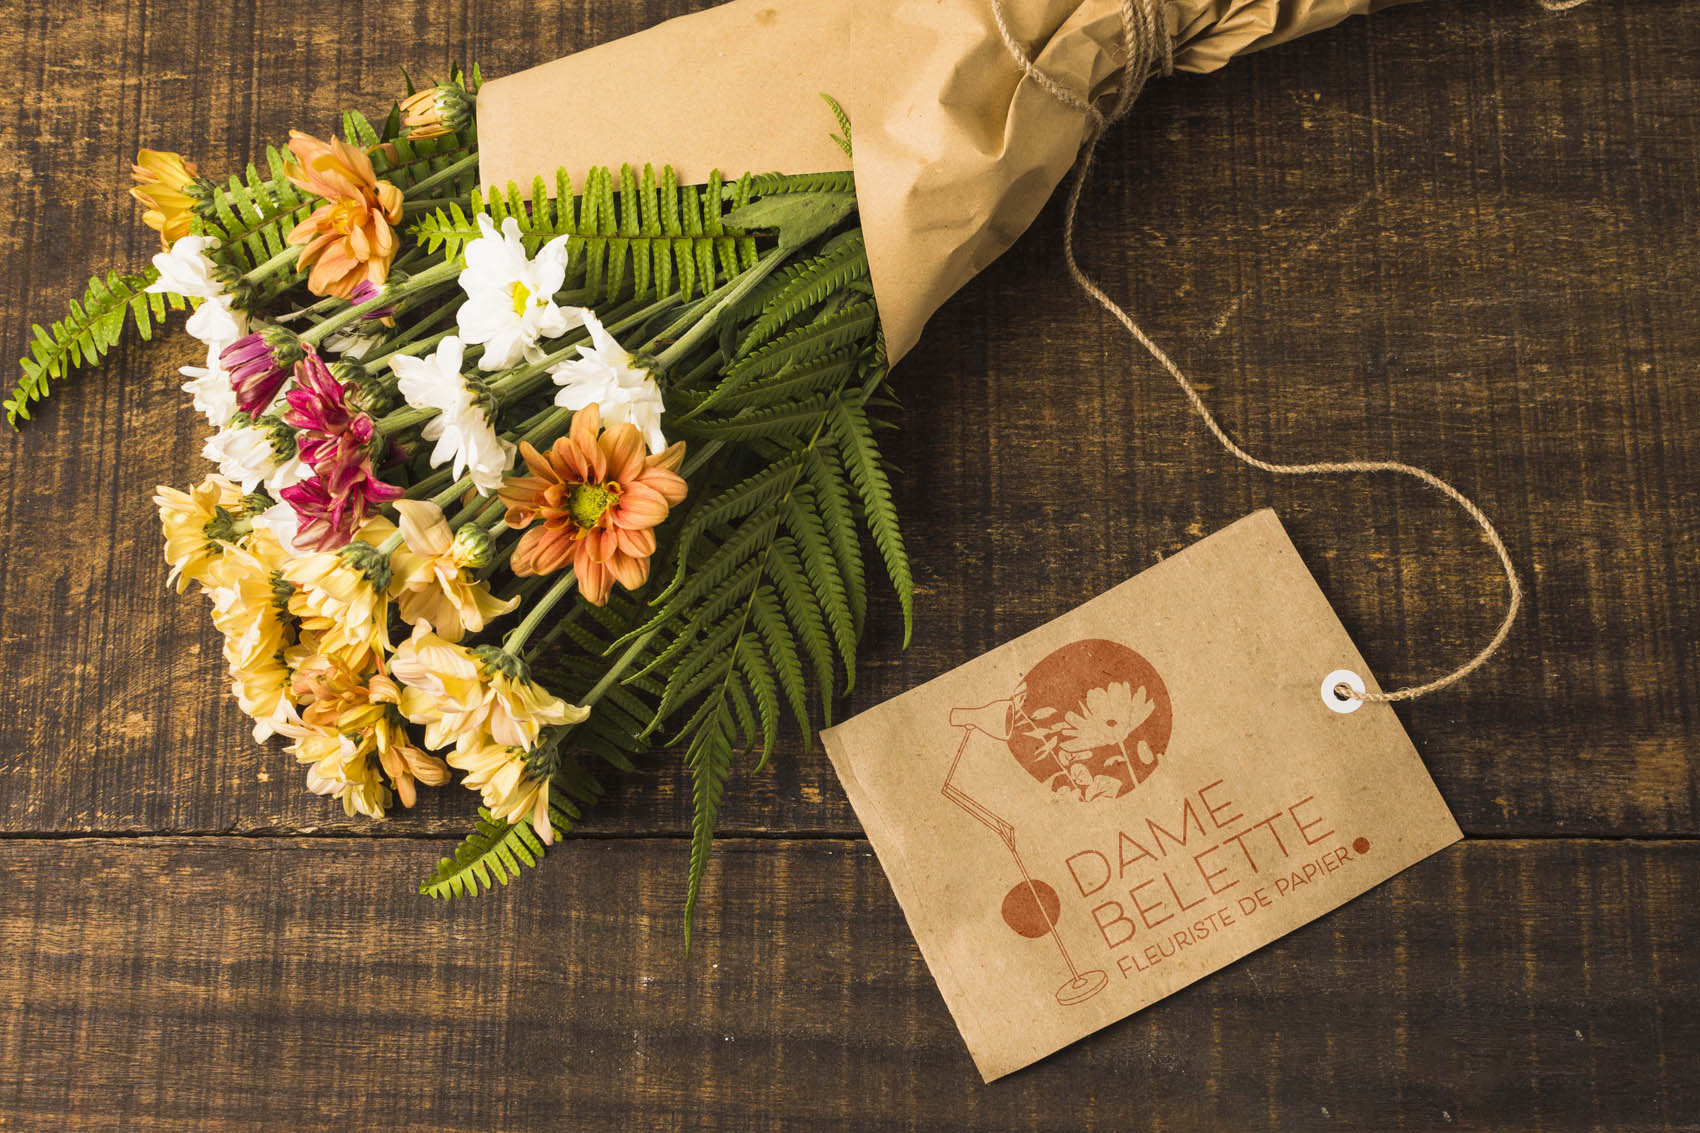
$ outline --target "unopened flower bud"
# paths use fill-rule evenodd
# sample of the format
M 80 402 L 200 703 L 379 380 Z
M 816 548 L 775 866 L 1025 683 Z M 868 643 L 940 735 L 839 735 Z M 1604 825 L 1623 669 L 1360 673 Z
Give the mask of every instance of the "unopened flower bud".
M 410 96 L 400 104 L 403 122 L 413 138 L 425 139 L 463 130 L 471 121 L 474 105 L 474 97 L 458 84 L 445 84 L 421 90 Z
M 238 339 L 221 351 L 220 362 L 229 373 L 239 408 L 252 415 L 259 415 L 268 408 L 304 353 L 295 335 L 282 327 L 269 326 Z
M 493 556 L 493 540 L 485 529 L 475 524 L 469 524 L 459 529 L 455 534 L 453 542 L 453 553 L 464 566 L 473 569 L 478 569 L 488 565 Z
M 375 590 L 381 592 L 387 590 L 391 579 L 391 570 L 387 556 L 371 545 L 358 540 L 348 544 L 340 553 L 345 563 L 362 573 Z

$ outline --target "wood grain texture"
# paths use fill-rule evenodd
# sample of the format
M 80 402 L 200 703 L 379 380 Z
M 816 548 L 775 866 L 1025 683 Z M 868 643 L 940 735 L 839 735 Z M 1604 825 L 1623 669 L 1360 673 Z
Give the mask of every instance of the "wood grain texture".
M 1238 62 L 1224 74 L 1157 83 L 1106 146 L 1083 226 L 1089 262 L 1204 385 L 1226 424 L 1253 449 L 1287 457 L 1397 457 L 1425 464 L 1473 494 L 1501 524 L 1532 588 L 1529 610 L 1500 661 L 1465 685 L 1403 712 L 1466 831 L 1498 834 L 1694 832 L 1700 446 L 1700 225 L 1696 224 L 1700 38 L 1693 4 L 1613 0 L 1559 19 L 1528 7 L 1433 0 Z M 1041 622 L 1255 507 L 1272 503 L 1385 683 L 1428 676 L 1465 658 L 1491 631 L 1503 598 L 1490 556 L 1460 514 L 1422 489 L 1371 478 L 1285 483 L 1235 466 L 1195 424 L 1175 390 L 1066 282 L 1052 208 L 1013 252 L 946 307 L 896 380 L 910 407 L 892 449 L 923 602 L 916 646 L 901 653 L 890 601 L 875 602 L 864 678 L 845 710 L 871 705 Z M 193 354 L 183 342 L 124 348 L 111 365 L 66 387 L 1 454 L 0 575 L 0 829 L 15 832 L 357 830 L 332 806 L 305 794 L 285 755 L 255 746 L 221 687 L 215 636 L 197 603 L 167 592 L 149 496 L 153 485 L 198 479 L 200 427 L 172 376 Z M 16 63 L 0 80 L 1 358 L 20 352 L 26 320 L 51 311 L 93 264 L 141 264 L 153 247 L 123 192 L 127 157 L 142 143 L 184 149 L 219 171 L 297 125 L 326 130 L 343 104 L 382 105 L 401 63 L 420 74 L 457 57 L 512 70 L 645 25 L 690 3 L 304 5 L 275 8 L 114 0 L 84 8 L 9 7 L 0 46 Z M 823 756 L 790 744 L 765 775 L 739 779 L 725 816 L 728 830 L 858 832 Z M 677 832 L 690 809 L 675 759 L 616 786 L 593 825 L 604 831 Z M 454 792 L 388 824 L 386 834 L 459 830 L 467 802 Z
M 0 1124 L 22 1127 L 607 1127 L 641 1112 L 645 1126 L 1694 1127 L 1700 1123 L 1700 987 L 1691 958 L 1700 930 L 1700 727 L 1700 0 L 1602 0 L 1560 17 L 1519 1 L 1427 0 L 1200 76 L 1155 83 L 1105 146 L 1081 225 L 1085 261 L 1196 377 L 1229 429 L 1257 453 L 1285 459 L 1396 458 L 1426 465 L 1470 493 L 1499 521 L 1531 591 L 1528 611 L 1499 660 L 1461 687 L 1399 710 L 1471 841 L 1176 997 L 1004 1081 L 982 1089 L 824 755 L 789 743 L 762 775 L 735 779 L 693 958 L 677 945 L 689 786 L 667 753 L 613 787 L 585 829 L 507 896 L 441 907 L 413 896 L 412 886 L 466 824 L 471 798 L 442 791 L 384 825 L 353 821 L 312 795 L 280 749 L 255 746 L 222 689 L 216 637 L 197 602 L 166 590 L 150 492 L 200 477 L 200 425 L 175 389 L 184 342 L 132 346 L 59 392 L 22 435 L 0 441 L 0 931 Z M 903 653 L 893 603 L 875 600 L 860 683 L 843 712 L 878 703 L 1058 614 L 1253 509 L 1272 503 L 1384 684 L 1451 667 L 1492 631 L 1503 600 L 1490 555 L 1455 508 L 1416 487 L 1373 480 L 1281 482 L 1237 466 L 1198 428 L 1175 389 L 1066 280 L 1056 209 L 946 308 L 896 375 L 908 409 L 891 449 L 920 592 L 917 644 Z M 128 157 L 142 144 L 185 150 L 219 173 L 297 126 L 326 133 L 345 104 L 381 108 L 399 80 L 469 59 L 506 72 L 638 29 L 708 0 L 400 0 L 367 6 L 102 0 L 62 7 L 8 0 L 0 15 L 0 359 L 99 265 L 140 265 L 155 247 L 124 194 Z
M 1463 843 L 1229 969 L 1010 1078 L 983 1088 L 866 845 L 832 840 L 740 842 L 720 853 L 711 883 L 723 900 L 687 962 L 672 923 L 684 848 L 674 841 L 571 842 L 525 900 L 436 906 L 425 916 L 397 884 L 442 848 L 434 841 L 199 838 L 31 842 L 18 849 L 0 913 L 0 976 L 17 1003 L 0 1021 L 0 1109 L 21 1127 L 522 1129 L 544 1127 L 621 1128 L 640 1104 L 643 1128 L 1135 1128 L 1652 1127 L 1693 1122 L 1700 1109 L 1691 1056 L 1700 1043 L 1700 984 L 1689 954 L 1699 924 L 1700 848 L 1578 841 Z

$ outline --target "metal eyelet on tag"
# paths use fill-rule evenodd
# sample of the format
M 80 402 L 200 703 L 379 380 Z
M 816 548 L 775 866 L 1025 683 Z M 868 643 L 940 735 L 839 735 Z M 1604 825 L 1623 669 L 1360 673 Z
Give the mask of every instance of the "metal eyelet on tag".
M 1364 705 L 1364 700 L 1341 696 L 1335 689 L 1342 684 L 1359 694 L 1365 693 L 1366 688 L 1363 678 L 1351 670 L 1339 669 L 1328 674 L 1323 680 L 1320 687 L 1320 694 L 1323 702 L 1330 710 L 1340 714 L 1349 714 L 1356 711 Z

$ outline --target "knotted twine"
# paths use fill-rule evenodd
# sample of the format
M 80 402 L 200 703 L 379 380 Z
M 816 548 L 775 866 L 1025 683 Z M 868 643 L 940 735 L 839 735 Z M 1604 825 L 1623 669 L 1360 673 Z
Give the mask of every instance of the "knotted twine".
M 1333 690 L 1340 698 L 1381 703 L 1415 699 L 1455 684 L 1484 665 L 1504 644 L 1520 610 L 1524 592 L 1512 559 L 1498 531 L 1483 511 L 1459 490 L 1426 469 L 1398 461 L 1335 461 L 1288 463 L 1265 460 L 1251 454 L 1230 437 L 1205 403 L 1197 387 L 1173 359 L 1079 266 L 1075 250 L 1075 232 L 1079 201 L 1106 129 L 1126 115 L 1152 74 L 1169 75 L 1173 68 L 1173 43 L 1157 0 L 1122 0 L 1120 7 L 1125 62 L 1109 113 L 1072 91 L 1038 67 L 1010 29 L 1002 0 L 990 0 L 992 13 L 1002 41 L 1025 76 L 1052 97 L 1085 117 L 1088 127 L 1066 201 L 1063 246 L 1067 268 L 1079 287 L 1122 324 L 1133 339 L 1173 378 L 1204 425 L 1227 452 L 1248 466 L 1277 475 L 1316 475 L 1384 472 L 1410 476 L 1452 500 L 1476 523 L 1501 564 L 1509 590 L 1506 611 L 1492 639 L 1464 664 L 1430 681 L 1385 692 L 1360 692 L 1342 683 Z M 1587 0 L 1537 0 L 1544 9 L 1557 12 L 1580 6 Z

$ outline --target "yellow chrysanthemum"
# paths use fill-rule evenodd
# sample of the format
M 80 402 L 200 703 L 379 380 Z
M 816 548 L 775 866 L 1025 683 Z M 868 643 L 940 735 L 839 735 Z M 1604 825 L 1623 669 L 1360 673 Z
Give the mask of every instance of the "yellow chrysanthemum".
M 389 669 L 406 686 L 401 701 L 402 712 L 413 722 L 426 725 L 426 745 L 438 751 L 452 744 L 458 749 L 469 749 L 489 742 L 531 750 L 543 727 L 579 723 L 589 716 L 589 709 L 564 702 L 528 679 L 516 660 L 488 646 L 472 651 L 441 639 L 428 623 L 417 623 L 410 638 L 397 647 Z
M 348 817 L 358 814 L 373 818 L 383 819 L 392 800 L 391 792 L 383 780 L 377 760 L 370 758 L 369 749 L 354 738 L 326 728 L 303 728 L 298 730 L 288 749 L 302 763 L 307 764 L 306 784 L 313 793 L 332 797 L 340 801 Z
M 571 704 L 551 694 L 535 683 L 519 675 L 511 675 L 486 666 L 486 673 L 490 695 L 483 724 L 493 740 L 498 743 L 529 750 L 536 745 L 542 727 L 580 723 L 589 716 L 590 708 Z
M 196 200 L 187 190 L 198 181 L 196 166 L 175 152 L 141 149 L 131 169 L 136 184 L 130 191 L 133 197 L 147 208 L 143 216 L 144 224 L 160 233 L 162 245 L 167 251 L 175 241 L 192 233 L 193 217 Z
M 368 787 L 374 767 L 379 767 L 404 806 L 411 807 L 417 802 L 416 782 L 438 787 L 449 780 L 448 766 L 412 743 L 397 707 L 400 690 L 394 681 L 381 673 L 357 670 L 336 657 L 320 655 L 307 660 L 295 674 L 291 691 L 302 704 L 300 733 L 293 748 L 298 759 L 311 764 L 310 783 L 315 777 L 344 802 L 345 810 L 381 817 L 388 800 L 373 794 Z M 333 735 L 340 741 L 333 749 L 327 739 Z
M 168 580 L 182 594 L 191 582 L 203 582 L 208 569 L 220 554 L 220 546 L 206 529 L 217 516 L 217 509 L 221 507 L 228 511 L 239 507 L 242 500 L 241 488 L 220 476 L 211 475 L 187 492 L 161 485 L 157 487 L 154 502 L 158 509 L 165 539 L 165 558 L 172 568 Z
M 403 686 L 399 703 L 402 714 L 414 723 L 425 726 L 425 746 L 438 751 L 450 746 L 473 746 L 487 741 L 482 728 L 482 708 L 488 697 L 483 668 L 470 651 L 437 635 L 427 621 L 415 624 L 410 638 L 398 645 L 388 664 L 390 672 Z
M 223 543 L 221 554 L 207 570 L 202 583 L 213 606 L 212 621 L 225 636 L 224 659 L 234 668 L 250 665 L 260 659 L 281 653 L 292 642 L 282 615 L 273 578 L 290 559 L 269 529 L 256 529 L 235 543 Z
M 209 569 L 204 584 L 213 605 L 212 620 L 224 636 L 224 656 L 230 671 L 233 692 L 243 711 L 255 720 L 254 737 L 259 742 L 298 720 L 289 693 L 291 673 L 283 655 L 294 643 L 279 605 L 273 579 L 289 558 L 270 531 L 257 529 L 236 543 L 224 543 L 222 553 Z
M 316 634 L 318 652 L 336 656 L 352 668 L 363 668 L 369 658 L 389 652 L 387 572 L 375 547 L 394 532 L 394 526 L 382 519 L 371 520 L 362 528 L 355 541 L 338 551 L 317 552 L 289 560 L 282 568 L 282 576 L 297 588 L 288 600 L 289 611 L 299 619 L 302 632 Z M 372 574 L 379 574 L 376 585 Z
M 447 757 L 451 766 L 466 773 L 462 785 L 480 792 L 483 804 L 495 818 L 512 823 L 529 821 L 544 844 L 553 844 L 554 830 L 548 814 L 549 780 L 529 775 L 524 752 L 519 748 L 501 744 L 487 743 L 474 747 L 455 751 Z
M 458 536 L 451 531 L 440 508 L 427 501 L 397 500 L 396 505 L 405 546 L 398 548 L 391 559 L 392 577 L 390 591 L 404 620 L 410 624 L 429 623 L 441 638 L 452 643 L 482 631 L 491 620 L 516 608 L 519 598 L 499 599 L 481 582 L 469 577 L 466 571 L 480 565 L 488 553 L 488 541 L 478 527 L 468 527 Z

